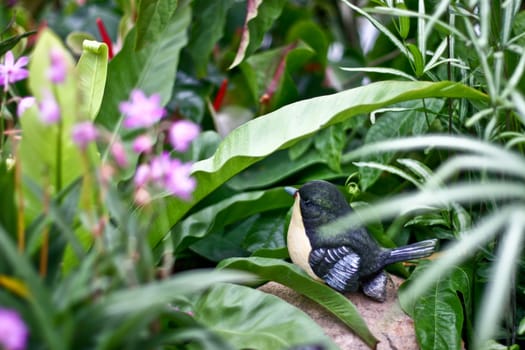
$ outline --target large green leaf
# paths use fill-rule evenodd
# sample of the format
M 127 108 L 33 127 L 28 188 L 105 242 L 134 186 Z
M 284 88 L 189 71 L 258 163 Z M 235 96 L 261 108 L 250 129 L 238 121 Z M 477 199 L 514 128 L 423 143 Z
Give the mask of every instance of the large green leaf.
M 311 299 L 327 309 L 342 321 L 360 337 L 371 347 L 374 348 L 377 340 L 369 330 L 366 324 L 353 304 L 346 297 L 327 286 L 312 279 L 303 271 L 295 265 L 291 264 L 279 259 L 274 259 L 258 257 L 251 257 L 249 258 L 236 258 L 228 259 L 222 262 L 218 267 L 244 270 L 255 274 L 266 280 L 272 280 L 289 287 Z
M 71 127 L 80 117 L 80 112 L 83 107 L 78 95 L 78 88 L 79 84 L 76 76 L 73 72 L 73 60 L 66 50 L 58 37 L 49 30 L 42 30 L 31 59 L 29 69 L 30 73 L 29 82 L 30 89 L 38 101 L 42 101 L 46 92 L 53 93 L 60 107 L 61 119 L 60 125 L 46 125 L 41 121 L 36 107 L 29 108 L 20 119 L 24 136 L 20 144 L 20 158 L 24 177 L 35 184 L 46 189 L 48 195 L 52 196 L 68 186 L 81 175 L 84 167 L 81 154 L 71 139 Z M 50 50 L 56 50 L 63 56 L 69 73 L 64 82 L 52 86 L 46 75 L 50 66 Z M 25 210 L 26 220 L 31 221 L 41 212 L 43 205 L 41 198 L 36 198 L 35 194 L 30 190 L 26 181 L 24 181 Z
M 175 80 L 180 50 L 187 44 L 186 30 L 190 22 L 191 16 L 190 6 L 186 5 L 178 8 L 158 37 L 157 41 L 151 43 L 145 48 L 139 51 L 135 51 L 136 30 L 132 30 L 128 35 L 122 49 L 109 64 L 106 88 L 100 111 L 97 117 L 97 122 L 114 132 L 121 132 L 120 126 L 122 117 L 118 110 L 119 101 L 127 100 L 131 91 L 135 89 L 140 89 L 148 95 L 155 93 L 160 94 L 164 105 L 169 100 Z
M 108 60 L 108 48 L 106 44 L 89 40 L 84 40 L 82 45 L 83 49 L 82 54 L 77 64 L 76 69 L 79 81 L 79 86 L 86 108 L 87 117 L 92 121 L 97 114 L 101 105 L 104 93 L 106 81 Z
M 177 7 L 178 0 L 140 0 L 139 5 L 137 22 L 136 26 L 137 30 L 136 41 L 136 50 L 140 50 L 150 43 L 154 43 L 161 36 L 168 25 Z
M 194 164 L 193 174 L 199 182 L 192 201 L 187 202 L 171 197 L 158 202 L 153 209 L 166 214 L 154 222 L 151 230 L 153 242 L 158 242 L 169 230 L 192 206 L 234 175 L 278 150 L 287 148 L 299 141 L 327 127 L 364 113 L 368 113 L 398 102 L 434 97 L 466 98 L 477 100 L 487 100 L 485 94 L 461 84 L 450 82 L 419 82 L 383 81 L 333 94 L 300 101 L 286 106 L 251 121 L 232 131 L 222 142 L 212 157 Z M 261 137 L 264 135 L 271 135 L 271 137 Z
M 297 345 L 322 344 L 324 349 L 337 349 L 336 345 L 324 334 L 322 329 L 302 311 L 275 296 L 247 287 L 229 284 L 221 284 L 213 287 L 196 301 L 193 311 L 196 319 L 227 340 L 237 349 L 284 349 Z
M 470 310 L 472 278 L 472 270 L 467 268 L 458 266 L 454 268 L 449 276 L 439 278 L 433 287 L 419 299 L 414 300 L 403 293 L 408 284 L 400 286 L 399 299 L 402 307 L 414 320 L 418 342 L 423 349 L 463 349 L 462 338 L 463 321 L 468 315 L 464 315 L 464 310 Z M 416 280 L 419 274 L 424 274 L 428 264 L 427 262 L 421 262 L 409 279 L 409 281 Z

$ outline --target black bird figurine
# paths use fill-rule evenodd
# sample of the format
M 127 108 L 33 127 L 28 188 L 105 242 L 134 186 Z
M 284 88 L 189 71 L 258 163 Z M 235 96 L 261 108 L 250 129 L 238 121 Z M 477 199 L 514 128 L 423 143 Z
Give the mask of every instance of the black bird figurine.
M 437 240 L 432 239 L 393 249 L 381 248 L 364 227 L 326 234 L 321 233 L 320 227 L 352 212 L 351 208 L 342 193 L 331 183 L 319 180 L 306 183 L 298 190 L 292 187 L 285 187 L 286 191 L 295 196 L 295 201 L 288 231 L 287 243 L 290 256 L 293 262 L 301 267 L 313 278 L 324 282 L 334 289 L 342 293 L 357 291 L 360 286 L 365 294 L 375 300 L 382 302 L 386 299 L 386 289 L 387 277 L 384 267 L 388 264 L 427 257 L 433 253 L 436 247 Z

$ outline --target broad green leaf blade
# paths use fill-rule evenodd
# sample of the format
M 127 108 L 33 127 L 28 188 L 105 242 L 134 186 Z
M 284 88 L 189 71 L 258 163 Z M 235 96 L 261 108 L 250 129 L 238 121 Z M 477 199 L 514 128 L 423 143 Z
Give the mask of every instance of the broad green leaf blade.
M 187 49 L 194 61 L 198 73 L 203 76 L 206 72 L 206 66 L 210 55 L 214 46 L 223 35 L 225 23 L 227 16 L 227 12 L 235 2 L 234 0 L 216 0 L 212 1 L 206 0 L 193 0 L 193 15 L 190 39 L 188 43 Z
M 118 110 L 118 103 L 128 99 L 131 91 L 135 89 L 140 89 L 148 95 L 155 93 L 161 94 L 163 105 L 169 100 L 175 80 L 180 50 L 187 44 L 186 30 L 190 22 L 191 16 L 191 8 L 187 5 L 178 8 L 162 32 L 157 41 L 152 43 L 145 49 L 138 51 L 134 51 L 135 38 L 137 34 L 133 29 L 128 35 L 122 49 L 109 64 L 106 88 L 100 111 L 97 117 L 97 123 L 101 124 L 111 131 L 120 133 L 121 116 Z
M 178 0 L 140 0 L 139 5 L 137 22 L 136 26 L 137 30 L 135 49 L 138 50 L 142 49 L 150 43 L 154 43 L 158 39 L 169 24 L 171 18 L 177 7 Z
M 235 58 L 229 68 L 233 68 L 242 62 L 243 60 L 257 49 L 261 43 L 264 35 L 271 27 L 276 19 L 279 17 L 286 2 L 283 0 L 268 0 L 264 1 L 260 0 L 248 0 L 245 22 L 243 27 L 240 44 Z
M 46 93 L 53 94 L 60 107 L 61 120 L 60 125 L 45 125 L 40 119 L 38 109 L 34 106 L 27 110 L 20 119 L 24 136 L 20 143 L 20 157 L 23 173 L 26 178 L 43 188 L 52 196 L 68 186 L 81 175 L 84 168 L 83 158 L 78 149 L 73 143 L 71 137 L 71 127 L 80 117 L 81 104 L 78 97 L 78 81 L 76 76 L 73 72 L 73 59 L 65 49 L 59 38 L 49 30 L 42 30 L 32 56 L 29 67 L 30 74 L 29 81 L 29 87 L 38 102 L 42 101 Z M 68 73 L 64 82 L 52 86 L 47 75 L 50 64 L 50 50 L 58 51 L 63 56 L 66 63 Z M 27 201 L 25 210 L 26 221 L 30 222 L 41 212 L 43 205 L 42 201 L 28 188 L 27 181 L 24 181 L 24 194 Z
M 327 309 L 342 321 L 360 337 L 373 349 L 378 341 L 369 330 L 366 324 L 353 304 L 346 297 L 327 286 L 311 279 L 305 272 L 295 265 L 291 264 L 279 259 L 275 259 L 256 257 L 248 258 L 235 258 L 224 260 L 218 267 L 242 270 L 256 274 L 265 280 L 271 280 L 277 282 L 293 289 L 297 292 L 311 299 Z
M 417 99 L 436 97 L 465 98 L 476 100 L 487 100 L 485 94 L 461 84 L 446 81 L 442 82 L 416 82 L 384 81 L 333 94 L 300 101 L 286 106 L 251 121 L 232 131 L 222 142 L 213 156 L 205 160 L 195 163 L 193 167 L 193 175 L 199 181 L 191 202 L 184 202 L 175 198 L 165 198 L 162 204 L 158 204 L 155 208 L 166 215 L 154 222 L 151 232 L 160 238 L 167 234 L 171 226 L 176 222 L 196 203 L 233 176 L 258 161 L 280 149 L 284 149 L 324 128 L 364 113 L 369 113 L 373 111 L 399 102 Z M 260 137 L 264 134 L 272 137 Z
M 147 312 L 148 309 L 162 306 L 173 300 L 178 296 L 187 295 L 200 291 L 220 282 L 230 282 L 243 283 L 248 282 L 253 279 L 252 275 L 243 272 L 233 271 L 193 270 L 190 272 L 186 272 L 175 275 L 173 278 L 157 282 L 153 282 L 143 286 L 131 289 L 127 289 L 113 293 L 104 298 L 97 306 L 106 317 L 114 317 L 136 313 Z
M 86 109 L 86 113 L 89 120 L 94 120 L 100 108 L 104 93 L 106 81 L 108 60 L 108 49 L 106 44 L 95 41 L 88 40 L 84 40 L 83 45 L 83 52 L 77 64 L 76 69 L 79 81 L 79 88 L 81 92 Z
M 323 349 L 337 349 L 336 345 L 324 334 L 322 329 L 307 315 L 302 311 L 275 296 L 247 287 L 229 284 L 221 284 L 215 286 L 196 301 L 194 312 L 195 318 L 228 341 L 237 349 L 284 349 L 299 345 L 316 344 L 323 345 Z
M 463 324 L 463 319 L 468 315 L 464 315 L 462 302 L 466 304 L 465 309 L 470 310 L 472 278 L 472 269 L 464 267 L 454 267 L 449 276 L 438 278 L 435 284 L 430 290 L 417 300 L 413 300 L 403 293 L 411 281 L 417 280 L 418 276 L 425 273 L 429 263 L 422 261 L 409 279 L 408 283 L 401 286 L 399 296 L 402 308 L 413 317 L 416 329 L 416 336 L 421 347 L 425 349 L 462 349 L 462 341 L 461 336 Z

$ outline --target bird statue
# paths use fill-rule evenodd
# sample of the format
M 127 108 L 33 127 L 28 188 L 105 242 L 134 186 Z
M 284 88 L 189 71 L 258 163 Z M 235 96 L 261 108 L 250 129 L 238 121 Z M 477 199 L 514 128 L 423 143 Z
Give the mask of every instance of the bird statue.
M 306 183 L 299 189 L 286 186 L 285 191 L 296 197 L 288 230 L 287 242 L 289 254 L 293 262 L 304 270 L 313 278 L 323 282 L 332 288 L 342 293 L 355 292 L 361 287 L 364 294 L 377 301 L 382 302 L 386 300 L 386 291 L 387 275 L 384 269 L 387 264 L 427 257 L 433 253 L 436 247 L 437 239 L 432 239 L 392 249 L 381 248 L 364 227 L 348 229 L 343 232 L 326 233 L 320 231 L 321 227 L 351 213 L 353 211 L 343 195 L 334 184 L 324 181 L 317 180 Z

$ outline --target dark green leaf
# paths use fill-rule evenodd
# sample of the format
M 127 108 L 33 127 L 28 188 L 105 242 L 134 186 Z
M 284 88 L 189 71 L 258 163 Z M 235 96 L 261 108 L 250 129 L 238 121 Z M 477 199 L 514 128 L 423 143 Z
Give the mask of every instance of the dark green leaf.
M 190 241 L 203 237 L 215 230 L 221 229 L 227 225 L 235 222 L 254 214 L 264 211 L 292 206 L 292 198 L 281 187 L 273 190 L 244 193 L 233 196 L 206 208 L 191 215 L 174 226 L 171 232 L 174 242 L 175 249 L 180 250 L 184 249 Z
M 407 284 L 402 285 L 399 291 L 399 299 L 402 307 L 414 320 L 418 342 L 423 349 L 438 349 L 442 348 L 453 349 L 463 349 L 461 336 L 464 318 L 471 315 L 464 315 L 464 302 L 466 311 L 470 309 L 472 280 L 472 270 L 465 267 L 455 267 L 449 276 L 438 278 L 435 285 L 418 300 L 408 299 L 403 291 L 407 288 Z M 414 272 L 410 277 L 409 281 L 417 279 L 418 275 L 425 273 L 428 263 L 421 261 Z
M 346 134 L 342 124 L 332 126 L 321 131 L 315 136 L 314 144 L 320 156 L 324 158 L 331 169 L 336 172 L 341 172 L 341 157 L 343 149 L 346 143 Z
M 191 26 L 191 33 L 189 42 L 187 48 L 193 60 L 199 75 L 204 75 L 206 72 L 206 66 L 210 55 L 214 46 L 223 35 L 227 12 L 234 3 L 234 0 L 216 0 L 212 1 L 206 0 L 193 0 L 193 18 Z
M 0 57 L 4 55 L 7 51 L 11 50 L 20 40 L 31 35 L 36 34 L 36 31 L 31 31 L 18 35 L 14 36 L 0 42 Z
M 372 349 L 378 341 L 368 329 L 366 324 L 353 304 L 346 297 L 327 286 L 311 279 L 308 275 L 297 266 L 278 259 L 274 259 L 255 257 L 250 258 L 234 258 L 223 261 L 219 266 L 222 268 L 230 268 L 248 271 L 257 275 L 266 280 L 271 280 L 289 287 L 311 299 L 327 309 L 342 321 L 369 345 Z
M 374 125 L 372 125 L 365 138 L 365 143 L 368 144 L 389 139 L 393 139 L 405 136 L 421 134 L 428 130 L 429 126 L 436 117 L 436 113 L 440 111 L 444 103 L 444 99 L 425 99 L 424 103 L 418 100 L 407 102 L 400 104 L 401 108 L 406 108 L 409 110 L 400 111 L 386 112 L 377 119 Z M 359 171 L 360 177 L 360 185 L 363 191 L 369 188 L 376 182 L 382 172 L 377 169 L 366 167 L 360 167 Z M 367 157 L 362 161 L 371 161 L 386 164 L 390 163 L 395 156 L 391 153 L 385 153 L 375 156 Z

